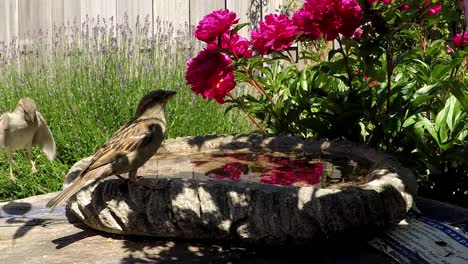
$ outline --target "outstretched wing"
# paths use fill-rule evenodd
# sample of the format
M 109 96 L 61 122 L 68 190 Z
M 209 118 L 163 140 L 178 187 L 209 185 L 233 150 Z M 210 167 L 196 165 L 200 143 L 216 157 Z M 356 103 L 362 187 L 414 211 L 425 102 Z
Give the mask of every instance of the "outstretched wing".
M 56 155 L 56 146 L 54 138 L 49 128 L 45 119 L 40 112 L 36 111 L 36 115 L 38 120 L 38 127 L 34 135 L 33 139 L 32 144 L 40 146 L 42 150 L 46 155 L 49 160 L 51 160 L 55 159 Z
M 140 120 L 127 125 L 123 129 L 119 129 L 111 138 L 108 142 L 103 145 L 94 155 L 87 170 L 92 170 L 110 163 L 131 153 L 138 151 L 138 148 L 151 143 L 153 139 L 152 126 L 154 126 L 153 122 L 149 120 Z
M 5 147 L 5 143 L 6 131 L 9 125 L 9 118 L 7 114 L 5 113 L 1 115 L 0 116 L 0 148 L 1 148 Z

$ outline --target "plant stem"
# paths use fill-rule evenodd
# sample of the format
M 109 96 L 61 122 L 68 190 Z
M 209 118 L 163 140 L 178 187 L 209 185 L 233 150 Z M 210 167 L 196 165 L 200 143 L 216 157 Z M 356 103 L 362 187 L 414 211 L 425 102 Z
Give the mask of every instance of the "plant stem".
M 267 133 L 267 131 L 262 127 L 261 126 L 246 110 L 243 105 L 240 108 L 247 116 L 252 123 L 260 130 L 263 135 L 266 135 Z M 232 99 L 234 100 L 236 98 L 230 93 L 228 93 L 228 96 Z
M 391 45 L 389 40 L 387 44 L 386 56 L 386 60 L 387 66 L 386 70 L 387 78 L 387 97 L 386 99 L 387 103 L 386 110 L 387 114 L 389 113 L 390 105 L 391 82 L 391 78 L 393 71 L 393 63 Z
M 286 51 L 288 54 L 289 61 L 292 65 L 293 64 L 295 63 L 292 55 L 290 51 L 287 49 Z
M 339 37 L 338 35 L 337 40 L 342 51 L 342 53 L 344 57 L 345 65 L 348 77 L 348 86 L 349 86 L 352 91 L 353 89 L 352 81 L 353 77 L 353 76 L 351 73 L 350 66 L 349 68 L 348 54 L 344 47 L 343 47 L 340 36 Z
M 261 92 L 268 99 L 274 108 L 275 104 L 272 99 L 255 79 L 253 76 L 252 72 L 244 65 L 242 65 L 243 70 L 249 75 L 250 79 L 248 82 L 251 85 Z M 267 135 L 267 132 L 247 111 L 242 104 L 241 109 L 247 116 L 252 123 L 260 130 L 263 135 Z M 238 55 L 233 52 L 232 53 L 232 54 L 237 61 L 239 61 L 239 59 Z M 227 93 L 230 98 L 234 100 L 235 98 L 231 93 Z M 229 50 L 232 50 L 231 46 Z M 228 45 L 230 46 L 230 41 Z
M 265 95 L 269 102 L 274 106 L 276 105 L 273 101 L 271 97 L 267 94 L 263 87 L 256 81 L 251 71 L 244 65 L 242 65 L 243 70 L 248 74 L 250 79 L 248 82 L 251 85 L 258 90 L 264 95 Z
M 245 65 L 241 65 L 243 70 L 248 74 L 250 79 L 248 82 L 251 85 L 258 90 L 264 95 L 265 95 L 272 105 L 273 106 L 275 106 L 275 104 L 272 99 L 255 79 L 252 73 Z M 238 55 L 233 52 L 232 55 L 234 56 L 235 60 L 239 61 L 240 57 L 239 59 Z M 230 47 L 230 43 L 228 44 L 231 50 L 233 49 Z

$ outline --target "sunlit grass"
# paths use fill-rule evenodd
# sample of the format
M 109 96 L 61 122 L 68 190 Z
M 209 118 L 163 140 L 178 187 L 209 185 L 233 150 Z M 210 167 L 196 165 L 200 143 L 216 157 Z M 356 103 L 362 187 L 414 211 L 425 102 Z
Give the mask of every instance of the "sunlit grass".
M 33 46 L 20 54 L 12 50 L 8 55 L 10 60 L 2 61 L 0 67 L 0 111 L 12 111 L 20 97 L 31 97 L 37 102 L 40 111 L 47 120 L 56 140 L 58 153 L 55 161 L 49 162 L 38 149 L 33 150 L 39 172 L 33 175 L 24 151 L 17 151 L 14 156 L 15 163 L 13 169 L 17 178 L 16 182 L 11 181 L 4 151 L 0 152 L 0 201 L 10 200 L 43 193 L 60 190 L 64 176 L 73 163 L 92 154 L 102 144 L 123 124 L 131 117 L 141 96 L 150 90 L 159 89 L 175 90 L 179 93 L 169 104 L 167 113 L 168 123 L 167 138 L 192 135 L 245 133 L 254 130 L 244 115 L 234 111 L 224 115 L 225 108 L 212 101 L 208 101 L 194 95 L 184 81 L 186 59 L 191 55 L 191 37 L 187 32 L 170 29 L 151 36 L 145 31 L 146 23 L 132 34 L 126 25 L 113 27 L 102 24 L 97 27 L 96 23 L 89 30 L 98 33 L 86 35 L 82 28 L 77 26 L 61 27 L 57 29 L 56 38 L 51 47 L 46 45 L 45 36 L 39 35 L 35 37 Z M 68 41 L 64 36 L 66 32 L 74 32 L 75 39 Z

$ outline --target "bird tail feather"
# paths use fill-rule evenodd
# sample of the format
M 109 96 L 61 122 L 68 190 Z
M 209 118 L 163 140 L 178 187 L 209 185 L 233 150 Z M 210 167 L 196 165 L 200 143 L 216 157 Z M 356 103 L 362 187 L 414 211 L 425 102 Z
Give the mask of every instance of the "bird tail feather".
M 96 173 L 97 174 L 101 172 L 101 170 L 95 170 L 87 172 L 83 175 L 80 175 L 68 186 L 61 192 L 56 196 L 49 201 L 46 205 L 46 207 L 51 208 L 50 212 L 52 213 L 58 205 L 67 200 L 76 193 L 84 187 L 89 184 L 97 180 Z

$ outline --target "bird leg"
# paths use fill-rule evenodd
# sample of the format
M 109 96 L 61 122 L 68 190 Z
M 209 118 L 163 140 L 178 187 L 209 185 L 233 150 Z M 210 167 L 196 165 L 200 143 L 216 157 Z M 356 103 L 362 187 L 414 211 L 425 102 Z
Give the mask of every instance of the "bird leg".
M 133 171 L 129 171 L 128 176 L 128 180 L 136 184 L 138 184 L 139 180 L 136 176 L 137 170 L 131 170 Z
M 27 149 L 28 153 L 28 157 L 31 163 L 31 168 L 32 174 L 36 173 L 37 171 L 36 166 L 35 168 L 35 163 L 32 157 L 32 146 L 28 146 Z
M 144 177 L 138 177 L 136 176 L 137 170 L 131 170 L 133 171 L 129 171 L 129 181 L 134 183 L 134 184 L 146 187 L 152 189 L 157 190 L 166 188 L 169 184 L 170 181 L 168 181 L 164 183 L 162 183 L 158 180 L 157 179 L 158 183 L 154 184 L 145 184 L 141 179 Z
M 16 177 L 13 175 L 12 164 L 13 162 L 12 153 L 10 149 L 8 149 L 7 152 L 7 157 L 9 165 L 9 169 L 10 175 L 11 180 L 16 181 Z

